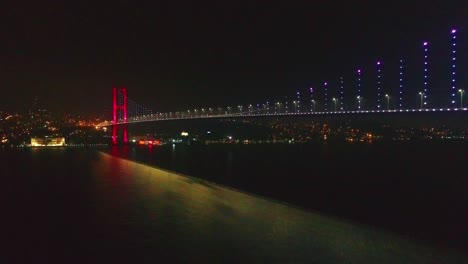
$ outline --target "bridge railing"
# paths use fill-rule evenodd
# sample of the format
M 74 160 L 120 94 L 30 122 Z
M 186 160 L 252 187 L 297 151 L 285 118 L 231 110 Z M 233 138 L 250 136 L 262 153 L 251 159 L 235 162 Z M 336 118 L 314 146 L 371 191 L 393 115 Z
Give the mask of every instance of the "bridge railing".
M 294 112 L 286 112 L 252 111 L 248 111 L 233 113 L 229 113 L 211 114 L 207 113 L 203 114 L 184 114 L 175 112 L 173 113 L 161 113 L 131 117 L 127 118 L 127 122 L 123 119 L 118 119 L 117 123 L 110 121 L 105 121 L 97 125 L 97 127 L 101 127 L 131 123 L 147 122 L 152 121 L 174 120 L 191 119 L 214 118 L 246 117 L 277 116 L 300 116 L 309 115 L 313 116 L 322 115 L 356 114 L 388 113 L 410 113 L 433 112 L 468 112 L 468 108 L 422 108 L 418 109 L 400 109 L 378 110 L 349 110 L 327 111 Z

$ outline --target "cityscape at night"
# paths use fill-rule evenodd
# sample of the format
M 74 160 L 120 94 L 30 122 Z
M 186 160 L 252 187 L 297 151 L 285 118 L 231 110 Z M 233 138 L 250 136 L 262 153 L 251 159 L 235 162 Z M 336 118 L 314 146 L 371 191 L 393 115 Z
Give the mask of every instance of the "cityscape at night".
M 193 141 L 205 144 L 226 143 L 252 144 L 257 143 L 304 143 L 333 141 L 369 143 L 383 141 L 468 141 L 468 127 L 466 123 L 456 120 L 460 117 L 450 118 L 445 114 L 438 117 L 446 122 L 418 122 L 414 120 L 422 117 L 411 117 L 405 122 L 397 122 L 398 117 L 386 120 L 380 116 L 358 120 L 349 117 L 341 118 L 326 117 L 320 119 L 308 117 L 273 117 L 261 119 L 229 118 L 189 125 L 183 123 L 175 125 L 162 125 L 157 129 L 147 126 L 136 128 L 136 132 L 130 134 L 130 144 L 150 139 L 158 140 L 162 144 L 171 144 L 175 142 L 186 143 Z M 35 109 L 23 114 L 0 111 L 0 123 L 1 147 L 31 147 L 31 138 L 58 137 L 65 137 L 66 146 L 110 145 L 112 136 L 107 127 L 99 127 L 103 120 L 96 118 L 88 118 L 66 114 L 54 114 L 44 109 Z M 180 134 L 187 130 L 186 139 Z
M 6 202 L 2 215 L 4 245 L 1 263 L 152 263 L 157 262 L 188 263 L 468 263 L 468 95 L 468 20 L 468 4 L 462 1 L 414 1 L 406 3 L 378 1 L 287 2 L 199 1 L 133 3 L 125 0 L 106 3 L 28 1 L 1 5 L 0 27 L 2 31 L 0 70 L 2 89 L 0 100 L 0 173 L 3 183 L 2 200 Z

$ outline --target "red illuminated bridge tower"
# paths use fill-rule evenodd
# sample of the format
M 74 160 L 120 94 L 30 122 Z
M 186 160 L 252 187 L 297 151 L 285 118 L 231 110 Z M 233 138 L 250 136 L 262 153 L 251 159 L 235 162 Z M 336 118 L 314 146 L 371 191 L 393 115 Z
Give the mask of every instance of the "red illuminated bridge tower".
M 127 123 L 126 125 L 127 119 L 127 88 L 117 88 L 113 87 L 113 114 L 112 137 L 112 144 L 116 146 L 119 132 L 119 128 L 123 129 L 123 143 L 126 144 L 128 143 L 128 138 Z M 123 124 L 118 125 L 122 122 Z

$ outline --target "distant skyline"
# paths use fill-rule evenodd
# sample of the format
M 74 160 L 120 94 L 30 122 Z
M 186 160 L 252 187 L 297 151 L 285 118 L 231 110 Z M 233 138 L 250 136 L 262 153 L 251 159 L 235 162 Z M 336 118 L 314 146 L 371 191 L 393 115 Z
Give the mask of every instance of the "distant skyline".
M 221 1 L 135 4 L 130 1 L 117 1 L 106 3 L 53 3 L 29 1 L 30 3 L 11 3 L 3 7 L 0 26 L 2 32 L 0 68 L 1 87 L 0 109 L 23 110 L 31 105 L 35 96 L 39 96 L 43 104 L 54 111 L 100 115 L 111 108 L 111 87 L 127 87 L 130 98 L 157 111 L 175 111 L 189 108 L 257 103 L 294 96 L 298 90 L 304 94 L 311 86 L 318 90 L 325 80 L 329 83 L 330 96 L 338 96 L 341 76 L 343 77 L 345 99 L 351 104 L 351 95 L 356 93 L 356 69 L 363 69 L 362 97 L 370 99 L 376 91 L 376 61 L 382 61 L 382 91 L 396 95 L 398 87 L 398 62 L 402 57 L 407 63 L 408 103 L 417 104 L 417 92 L 423 89 L 423 59 L 422 42 L 427 41 L 429 45 L 429 102 L 449 100 L 450 74 L 450 31 L 454 28 L 458 29 L 457 86 L 468 91 L 468 51 L 468 18 L 468 4 L 463 1 L 416 1 L 405 3 L 371 1 L 294 4 L 287 2 L 225 2 Z

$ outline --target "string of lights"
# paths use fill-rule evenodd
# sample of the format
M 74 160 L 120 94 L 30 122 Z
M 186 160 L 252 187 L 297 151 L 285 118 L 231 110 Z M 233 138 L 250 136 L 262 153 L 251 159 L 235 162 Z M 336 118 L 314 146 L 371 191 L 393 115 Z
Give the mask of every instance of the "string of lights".
M 324 101 L 325 111 L 328 111 L 328 83 L 326 82 L 324 82 L 324 93 L 325 97 Z
M 399 70 L 399 109 L 403 109 L 403 64 L 404 64 L 402 59 L 400 59 Z
M 361 87 L 362 77 L 362 73 L 361 69 L 358 69 L 357 72 L 357 96 L 358 106 L 358 110 L 361 110 L 361 102 L 362 98 L 361 93 Z
M 427 106 L 428 88 L 428 48 L 429 46 L 428 42 L 424 42 L 423 44 L 424 52 L 424 81 L 423 96 L 422 94 L 423 100 L 423 104 L 425 108 Z
M 340 77 L 340 110 L 343 111 L 344 109 L 344 84 L 343 77 Z
M 455 108 L 456 98 L 456 46 L 457 34 L 456 36 L 457 30 L 452 28 L 451 33 L 451 43 L 452 49 L 451 54 L 452 52 L 451 75 L 451 106 Z
M 380 109 L 381 105 L 381 63 L 379 60 L 377 63 L 377 108 Z

